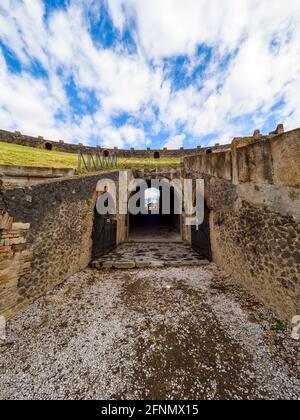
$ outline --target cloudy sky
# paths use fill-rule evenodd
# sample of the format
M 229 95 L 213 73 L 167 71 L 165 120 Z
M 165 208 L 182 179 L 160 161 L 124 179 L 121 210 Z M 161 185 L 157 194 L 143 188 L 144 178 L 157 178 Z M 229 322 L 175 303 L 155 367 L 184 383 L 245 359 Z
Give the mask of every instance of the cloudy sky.
M 0 128 L 72 142 L 123 147 L 190 147 L 230 141 L 234 136 L 252 134 L 256 127 L 268 133 L 281 121 L 289 130 L 300 126 L 300 0 L 53 0 L 0 0 Z

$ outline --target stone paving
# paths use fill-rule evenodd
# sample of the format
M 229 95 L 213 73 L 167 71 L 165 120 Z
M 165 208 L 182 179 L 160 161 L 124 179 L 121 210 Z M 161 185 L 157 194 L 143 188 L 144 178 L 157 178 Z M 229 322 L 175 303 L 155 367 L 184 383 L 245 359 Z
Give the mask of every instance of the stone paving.
M 149 226 L 135 226 L 133 230 L 130 233 L 129 241 L 132 242 L 143 243 L 148 242 L 165 243 L 169 243 L 182 242 L 181 236 L 177 229 L 171 226 L 167 225 L 166 226 L 162 225 L 155 226 L 154 224 Z
M 183 243 L 154 243 L 125 243 L 112 252 L 92 262 L 90 267 L 98 269 L 122 269 L 145 268 L 182 267 L 187 266 L 191 266 L 195 267 L 208 265 L 209 261 L 200 256 L 187 245 Z

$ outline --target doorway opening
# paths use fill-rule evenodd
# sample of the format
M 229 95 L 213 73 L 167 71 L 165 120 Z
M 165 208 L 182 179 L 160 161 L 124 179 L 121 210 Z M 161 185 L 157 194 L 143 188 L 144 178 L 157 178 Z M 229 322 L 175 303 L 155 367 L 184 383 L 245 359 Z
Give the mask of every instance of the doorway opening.
M 154 159 L 159 159 L 160 157 L 160 153 L 159 152 L 155 152 L 154 155 Z
M 178 208 L 176 200 L 180 200 L 173 187 L 169 187 L 170 199 L 170 206 L 168 214 L 164 214 L 166 209 L 163 203 L 162 192 L 162 188 L 151 188 L 150 187 L 144 191 L 141 207 L 145 210 L 136 215 L 129 214 L 129 240 L 133 242 L 182 242 L 181 231 L 181 215 L 177 213 L 176 208 Z
M 107 214 L 99 214 L 96 206 L 94 210 L 94 215 L 92 237 L 92 259 L 98 258 L 104 255 L 113 249 L 117 246 L 117 223 L 116 219 L 110 216 L 109 205 L 109 201 L 108 198 L 104 204 L 107 209 Z
M 212 261 L 212 255 L 210 235 L 210 210 L 205 201 L 204 206 L 204 220 L 202 224 L 198 226 L 192 226 L 192 247 L 197 253 L 206 258 L 210 261 Z
M 45 144 L 45 149 L 49 151 L 52 151 L 53 147 L 52 143 L 48 142 L 46 143 Z

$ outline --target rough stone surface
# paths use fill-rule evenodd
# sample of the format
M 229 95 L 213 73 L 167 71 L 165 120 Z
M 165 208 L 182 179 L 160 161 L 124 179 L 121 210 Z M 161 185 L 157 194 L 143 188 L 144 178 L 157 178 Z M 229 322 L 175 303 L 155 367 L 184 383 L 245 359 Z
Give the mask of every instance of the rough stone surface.
M 220 216 L 220 212 L 212 212 L 211 219 L 211 227 L 213 242 L 214 260 L 226 270 L 237 278 L 263 300 L 266 305 L 291 322 L 292 317 L 300 313 L 300 265 L 299 258 L 300 236 L 300 225 L 290 218 L 261 209 L 256 208 L 244 202 L 239 212 L 231 211 L 222 215 L 222 225 L 218 227 L 217 222 Z
M 113 264 L 114 268 L 119 269 L 132 269 L 136 266 L 134 261 L 122 261 L 118 262 L 114 262 Z
M 76 177 L 51 182 L 30 187 L 0 191 L 0 314 L 11 316 L 40 296 L 75 273 L 87 267 L 91 260 L 92 232 L 97 182 L 102 178 L 108 178 L 118 180 L 118 172 L 106 174 Z
M 101 265 L 102 268 L 105 269 L 109 269 L 113 268 L 113 263 L 108 261 L 107 262 L 103 262 Z M 96 268 L 101 268 L 97 266 Z
M 99 269 L 107 268 L 128 269 L 137 267 L 138 268 L 157 267 L 157 268 L 165 266 L 171 267 L 190 266 L 203 266 L 209 264 L 209 261 L 202 259 L 197 253 L 193 251 L 189 245 L 182 243 L 163 243 L 159 242 L 155 243 L 133 243 L 129 242 L 121 245 L 115 250 L 107 254 L 98 260 L 91 263 L 91 267 Z
M 210 238 L 213 261 L 251 290 L 268 307 L 275 311 L 279 317 L 291 322 L 292 318 L 300 313 L 300 264 L 299 259 L 300 213 L 300 129 L 285 133 L 275 133 L 269 136 L 234 139 L 230 152 L 221 153 L 223 156 L 196 156 L 184 158 L 183 178 L 202 178 L 205 182 L 205 198 L 209 213 Z
M 117 271 L 112 275 L 90 270 L 77 274 L 51 292 L 46 294 L 8 323 L 7 340 L 0 345 L 0 399 L 233 399 L 299 399 L 299 343 L 291 340 L 289 330 L 282 332 L 276 331 L 276 317 L 264 309 L 230 279 L 224 280 L 224 273 L 212 264 L 204 269 L 176 268 L 149 270 Z

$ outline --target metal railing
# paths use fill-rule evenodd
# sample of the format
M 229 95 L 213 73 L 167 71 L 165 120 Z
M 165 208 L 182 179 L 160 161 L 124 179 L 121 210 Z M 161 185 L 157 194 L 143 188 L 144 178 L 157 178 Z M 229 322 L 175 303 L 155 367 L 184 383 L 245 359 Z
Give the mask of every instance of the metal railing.
M 99 153 L 84 153 L 80 151 L 78 153 L 78 158 L 77 171 L 80 172 L 85 171 L 89 172 L 98 171 L 105 169 L 112 169 L 118 167 L 118 157 L 114 154 L 110 154 L 106 156 Z

